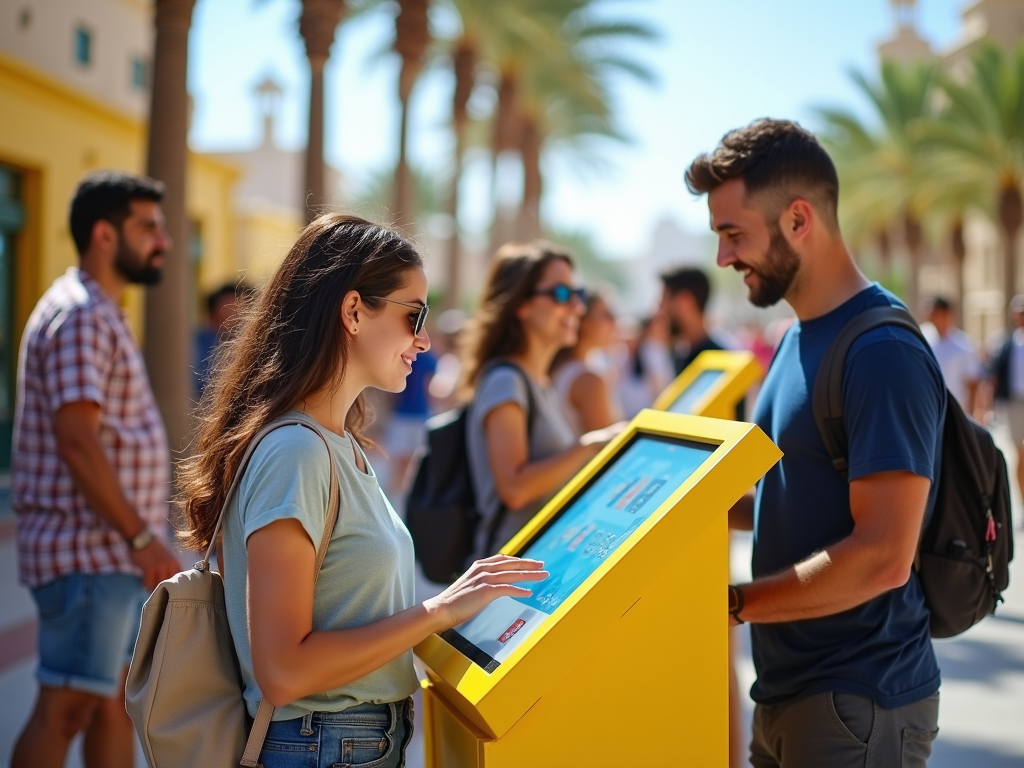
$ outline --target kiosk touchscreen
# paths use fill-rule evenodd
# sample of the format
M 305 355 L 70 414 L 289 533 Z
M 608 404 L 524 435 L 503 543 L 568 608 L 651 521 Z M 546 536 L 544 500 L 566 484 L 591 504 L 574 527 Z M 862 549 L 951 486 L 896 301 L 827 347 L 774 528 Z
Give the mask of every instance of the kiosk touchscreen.
M 622 765 L 622 754 L 608 745 L 609 735 L 622 732 L 622 706 L 646 708 L 673 722 L 673 742 L 692 745 L 665 764 L 664 739 L 631 740 L 629 750 L 635 764 L 725 765 L 728 759 L 726 665 L 727 511 L 782 455 L 756 425 L 649 410 L 642 412 L 504 547 L 502 552 L 541 559 L 550 577 L 527 585 L 533 594 L 524 598 L 501 597 L 475 617 L 439 635 L 432 635 L 414 649 L 425 669 L 424 712 L 426 763 L 428 767 L 536 765 L 539 754 L 551 765 Z
M 535 594 L 528 598 L 501 597 L 474 618 L 442 634 L 442 638 L 491 673 L 520 645 L 624 542 L 713 454 L 717 446 L 671 437 L 639 434 L 598 471 L 585 487 L 516 554 L 543 561 L 550 575 L 543 583 L 529 585 Z
M 656 410 L 731 419 L 736 418 L 735 409 L 748 390 L 760 377 L 762 370 L 753 353 L 746 351 L 716 351 L 704 351 L 675 379 L 657 399 L 652 407 Z

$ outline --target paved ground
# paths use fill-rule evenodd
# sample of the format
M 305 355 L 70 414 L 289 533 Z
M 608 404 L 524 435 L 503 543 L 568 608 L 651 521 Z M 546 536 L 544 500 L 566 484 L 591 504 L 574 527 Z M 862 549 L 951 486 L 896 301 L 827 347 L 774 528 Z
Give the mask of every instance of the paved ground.
M 939 736 L 929 768 L 1024 768 L 1024 538 L 1023 515 L 1018 513 L 1016 537 L 1019 546 L 1006 602 L 995 617 L 989 618 L 959 638 L 935 643 L 943 678 Z M 9 518 L 0 517 L 0 768 L 6 768 L 15 739 L 29 713 L 35 696 L 34 667 L 34 608 L 29 594 L 17 584 L 13 529 Z M 735 563 L 749 563 L 750 537 L 736 537 L 731 560 Z M 754 677 L 748 649 L 744 648 L 740 670 L 742 688 L 748 689 Z M 420 768 L 423 764 L 421 736 L 416 737 L 410 748 L 409 768 Z M 77 747 L 69 758 L 67 768 L 79 768 L 82 764 Z M 428 596 L 431 587 L 425 581 L 420 584 L 420 599 Z M 746 701 L 746 712 L 749 719 L 751 707 Z M 139 752 L 137 765 L 145 764 Z

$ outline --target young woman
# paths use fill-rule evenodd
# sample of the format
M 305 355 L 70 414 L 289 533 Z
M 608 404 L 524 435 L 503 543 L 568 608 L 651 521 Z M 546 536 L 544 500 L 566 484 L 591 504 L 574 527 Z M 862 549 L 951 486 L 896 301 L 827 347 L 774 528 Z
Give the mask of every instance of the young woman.
M 183 470 L 187 547 L 200 550 L 207 544 L 246 445 L 263 426 L 287 414 L 315 420 L 331 444 L 340 485 L 340 511 L 315 588 L 315 550 L 322 537 L 329 500 L 330 468 L 325 443 L 307 426 L 284 426 L 268 434 L 255 450 L 227 510 L 223 538 L 226 602 L 250 717 L 263 697 L 277 707 L 259 761 L 267 768 L 371 764 L 377 768 L 402 765 L 412 726 L 410 694 L 418 687 L 410 649 L 427 636 L 463 622 L 499 596 L 529 594 L 512 583 L 544 579 L 540 562 L 497 556 L 478 563 L 443 593 L 417 606 L 413 600 L 413 550 L 409 534 L 383 495 L 361 448 L 364 413 L 360 395 L 368 387 L 400 392 L 416 356 L 430 347 L 422 326 L 426 315 L 427 283 L 419 254 L 396 233 L 351 216 L 321 216 L 307 227 L 252 307 L 203 396 L 204 416 L 195 454 Z
M 510 243 L 498 251 L 485 286 L 482 304 L 465 333 L 461 396 L 471 401 L 467 427 L 470 467 L 482 518 L 475 549 L 479 557 L 496 551 L 617 432 L 617 427 L 577 437 L 568 423 L 547 372 L 558 350 L 575 344 L 586 295 L 577 285 L 570 254 L 551 244 L 539 241 L 526 244 Z
M 676 377 L 671 350 L 670 324 L 666 313 L 660 309 L 651 316 L 641 321 L 637 335 L 627 342 L 628 355 L 620 372 L 619 383 L 619 395 L 626 418 L 631 418 L 645 408 L 649 408 L 658 396 Z
M 619 402 L 615 376 L 612 371 L 609 355 L 616 338 L 616 320 L 605 297 L 595 294 L 588 296 L 585 313 L 580 321 L 577 344 L 558 352 L 552 367 L 552 380 L 561 402 L 565 416 L 576 435 L 607 427 L 622 420 L 622 408 Z

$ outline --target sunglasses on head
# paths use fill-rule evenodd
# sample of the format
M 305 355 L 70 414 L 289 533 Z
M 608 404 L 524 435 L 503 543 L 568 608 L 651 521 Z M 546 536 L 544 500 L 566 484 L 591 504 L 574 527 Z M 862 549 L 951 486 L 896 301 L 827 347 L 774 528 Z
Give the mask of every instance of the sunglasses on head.
M 382 297 L 366 297 L 370 299 L 374 299 L 407 307 L 419 310 L 414 319 L 410 314 L 410 321 L 412 325 L 414 335 L 419 336 L 425 324 L 430 307 L 426 304 L 416 304 L 403 302 L 389 299 Z
M 558 284 L 546 289 L 538 289 L 533 292 L 532 296 L 549 296 L 557 304 L 565 304 L 570 302 L 573 297 L 577 298 L 581 303 L 586 304 L 587 300 L 587 291 L 583 288 L 574 288 L 565 284 Z

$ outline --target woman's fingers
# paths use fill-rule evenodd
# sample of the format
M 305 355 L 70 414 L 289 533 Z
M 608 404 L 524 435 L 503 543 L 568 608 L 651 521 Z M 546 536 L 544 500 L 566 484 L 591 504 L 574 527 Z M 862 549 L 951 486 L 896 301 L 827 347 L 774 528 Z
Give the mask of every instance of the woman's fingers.
M 481 577 L 481 581 L 488 584 L 502 584 L 515 583 L 521 581 L 539 581 L 548 578 L 549 572 L 541 570 L 532 570 L 528 571 L 502 571 L 492 572 L 485 574 Z
M 473 570 L 490 572 L 504 570 L 540 570 L 544 565 L 543 561 L 526 558 L 519 558 L 502 555 L 478 561 L 474 563 Z

